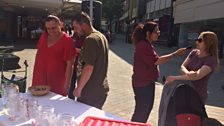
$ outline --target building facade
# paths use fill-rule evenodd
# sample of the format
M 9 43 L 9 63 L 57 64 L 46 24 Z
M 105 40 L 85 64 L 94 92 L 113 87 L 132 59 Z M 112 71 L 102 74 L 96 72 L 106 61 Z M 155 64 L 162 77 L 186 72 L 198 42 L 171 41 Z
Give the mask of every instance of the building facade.
M 38 32 L 44 29 L 43 26 L 43 22 L 47 15 L 49 14 L 53 14 L 57 15 L 61 18 L 64 18 L 66 14 L 73 12 L 72 14 L 74 14 L 74 9 L 78 9 L 81 10 L 81 5 L 80 7 L 81 0 L 29 0 L 0 0 L 0 28 L 1 26 L 0 33 L 0 40 L 5 41 L 15 41 L 20 38 L 31 39 L 35 36 L 32 34 Z
M 119 18 L 119 25 L 121 29 L 118 31 L 122 31 L 121 32 L 126 34 L 126 41 L 127 43 L 131 43 L 130 37 L 133 25 L 136 23 L 140 22 L 144 22 L 144 17 L 146 9 L 146 0 L 125 0 L 123 4 L 123 16 Z
M 159 29 L 160 27 L 161 34 L 159 38 L 159 43 L 166 45 L 173 46 L 177 44 L 173 41 L 173 19 L 172 14 L 173 8 L 173 0 L 147 0 L 146 7 L 146 12 L 144 18 L 144 20 L 151 20 L 157 22 L 159 25 Z
M 172 9 L 173 1 L 171 0 L 125 0 L 123 11 L 124 9 L 123 15 L 120 19 L 120 21 L 122 24 L 122 29 L 126 34 L 126 41 L 129 42 L 130 42 L 130 35 L 134 24 L 141 22 L 144 23 L 144 22 L 149 20 L 157 22 L 159 25 L 161 33 L 159 40 L 159 42 L 166 45 L 170 45 L 172 44 L 174 45 L 175 44 L 171 43 L 172 37 L 169 37 L 173 35 L 172 24 L 173 24 Z
M 174 17 L 175 31 L 177 32 L 176 36 L 179 46 L 184 46 L 191 45 L 195 46 L 195 40 L 202 31 L 207 31 L 207 30 L 215 32 L 218 36 L 219 40 L 219 57 L 222 58 L 223 56 L 223 51 L 224 31 L 224 13 L 222 13 L 224 10 L 224 1 L 222 0 L 176 0 L 174 7 L 173 15 Z

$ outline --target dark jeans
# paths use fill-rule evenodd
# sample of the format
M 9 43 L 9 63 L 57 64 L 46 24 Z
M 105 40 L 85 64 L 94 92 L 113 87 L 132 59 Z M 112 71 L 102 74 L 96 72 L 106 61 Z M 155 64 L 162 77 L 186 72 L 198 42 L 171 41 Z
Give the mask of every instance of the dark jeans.
M 151 84 L 147 86 L 143 87 L 133 87 L 134 92 L 135 96 L 135 108 L 131 121 L 138 122 L 146 123 L 150 114 L 151 111 L 153 107 L 154 102 L 155 90 L 155 82 L 151 82 Z
M 74 100 L 75 98 L 73 94 L 73 92 L 76 86 L 76 81 L 77 77 L 76 72 L 73 72 L 71 84 L 69 88 L 68 97 L 69 98 Z
M 87 98 L 89 97 L 82 96 L 76 100 L 78 101 L 91 106 L 95 107 L 99 109 L 103 109 L 102 108 L 106 100 L 107 96 L 107 94 L 105 94 L 99 97 L 95 97 Z

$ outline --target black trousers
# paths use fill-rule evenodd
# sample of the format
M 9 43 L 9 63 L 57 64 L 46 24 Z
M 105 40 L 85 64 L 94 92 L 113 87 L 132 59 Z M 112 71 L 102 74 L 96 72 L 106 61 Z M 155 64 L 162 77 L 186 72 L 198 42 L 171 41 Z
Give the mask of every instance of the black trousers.
M 76 82 L 77 76 L 76 72 L 73 72 L 71 83 L 69 88 L 68 97 L 69 98 L 74 100 L 75 99 L 75 95 L 74 97 L 73 92 L 76 86 Z
M 154 102 L 155 90 L 155 82 L 151 82 L 151 84 L 147 86 L 143 87 L 133 87 L 134 92 L 135 96 L 135 108 L 131 121 L 138 122 L 146 123 L 150 114 L 151 111 L 153 107 Z

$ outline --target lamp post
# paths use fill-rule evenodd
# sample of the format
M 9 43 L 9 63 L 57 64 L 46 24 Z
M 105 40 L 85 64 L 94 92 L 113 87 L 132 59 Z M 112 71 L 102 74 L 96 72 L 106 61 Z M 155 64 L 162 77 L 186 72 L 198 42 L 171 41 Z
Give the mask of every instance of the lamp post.
M 93 20 L 93 0 L 90 0 L 90 10 L 89 8 L 90 13 L 89 11 L 90 14 L 91 24 Z
M 175 2 L 175 0 L 171 0 L 171 11 L 169 21 L 169 35 L 168 42 L 168 46 L 174 46 L 178 44 L 175 42 L 174 41 L 174 24 L 173 13 L 173 9 Z

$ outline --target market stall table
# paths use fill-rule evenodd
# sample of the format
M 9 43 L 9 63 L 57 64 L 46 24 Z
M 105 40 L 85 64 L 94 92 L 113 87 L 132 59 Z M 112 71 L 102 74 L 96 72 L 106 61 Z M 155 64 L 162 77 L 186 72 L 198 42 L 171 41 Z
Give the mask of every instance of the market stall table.
M 56 114 L 65 113 L 73 113 L 77 124 L 81 123 L 87 116 L 91 116 L 105 118 L 119 120 L 124 120 L 124 119 L 111 114 L 103 111 L 94 107 L 89 106 L 79 102 L 72 100 L 68 98 L 52 92 L 49 92 L 47 95 L 43 96 L 35 96 L 31 95 L 28 91 L 28 93 L 21 94 L 24 95 L 29 98 L 33 98 L 37 99 L 39 105 L 51 105 L 55 108 L 55 112 Z M 0 126 L 22 126 L 28 124 L 26 123 L 30 123 L 30 121 L 26 121 L 16 120 L 12 121 L 5 115 L 3 113 L 2 99 L 0 99 Z

